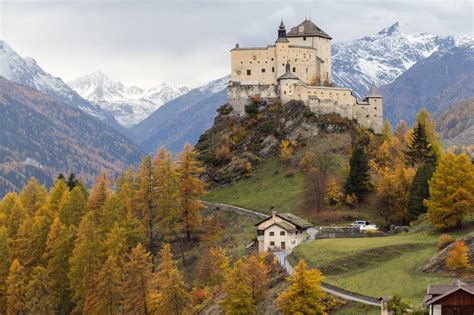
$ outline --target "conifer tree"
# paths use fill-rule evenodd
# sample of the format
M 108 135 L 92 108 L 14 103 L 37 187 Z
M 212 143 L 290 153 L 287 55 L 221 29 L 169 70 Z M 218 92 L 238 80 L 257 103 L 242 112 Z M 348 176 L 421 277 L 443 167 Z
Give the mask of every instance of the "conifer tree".
M 170 244 L 164 244 L 160 254 L 160 262 L 154 277 L 152 284 L 156 291 L 151 295 L 151 302 L 153 313 L 158 314 L 184 314 L 189 307 L 191 296 L 187 291 L 186 285 L 173 259 Z
M 442 156 L 442 148 L 439 140 L 439 136 L 436 132 L 436 127 L 435 123 L 430 114 L 426 108 L 422 108 L 418 113 L 416 117 L 416 123 L 423 125 L 426 133 L 428 142 L 431 144 L 432 150 L 435 156 Z
M 109 256 L 98 273 L 96 278 L 93 279 L 94 285 L 92 289 L 88 291 L 84 306 L 84 313 L 89 314 L 103 314 L 112 315 L 120 313 L 121 309 L 121 304 L 123 297 L 123 287 L 122 283 L 123 279 L 123 272 L 118 263 L 117 262 L 117 258 L 113 256 Z
M 302 260 L 295 266 L 294 271 L 288 279 L 290 285 L 286 291 L 279 295 L 278 300 L 280 308 L 284 314 L 326 314 L 325 306 L 323 302 L 323 299 L 325 295 L 321 287 L 321 281 L 324 279 L 321 273 L 316 269 L 308 269 L 306 263 Z
M 130 314 L 145 315 L 150 314 L 150 309 L 148 304 L 150 288 L 151 270 L 151 256 L 140 243 L 131 251 L 127 264 L 125 262 L 124 270 L 125 274 L 124 279 L 123 292 L 124 298 L 123 303 L 123 307 L 125 314 Z
M 72 254 L 74 243 L 73 233 L 66 226 L 62 224 L 59 218 L 55 218 L 51 226 L 46 243 L 46 249 L 43 258 L 46 262 L 46 267 L 49 277 L 49 286 L 51 294 L 54 299 L 54 307 L 58 313 L 63 314 L 68 313 L 70 309 L 70 295 L 68 274 L 69 270 L 69 258 Z
M 116 222 L 123 222 L 127 215 L 127 210 L 126 205 L 121 198 L 119 194 L 115 193 L 110 196 L 107 200 L 102 209 L 102 217 L 101 228 L 105 231 L 109 231 L 113 227 Z
M 395 135 L 399 141 L 402 147 L 404 147 L 406 142 L 406 135 L 408 131 L 408 125 L 406 121 L 404 120 L 400 120 L 397 126 L 395 131 Z
M 71 172 L 68 177 L 66 181 L 65 179 L 65 182 L 70 192 L 71 191 L 75 188 L 75 187 L 80 185 L 80 180 L 76 178 L 75 174 Z
M 141 163 L 140 166 L 138 181 L 138 190 L 136 193 L 136 198 L 137 206 L 140 210 L 148 239 L 147 245 L 148 251 L 152 253 L 154 238 L 155 240 L 155 226 L 157 218 L 155 196 L 153 176 L 153 164 L 150 156 L 146 156 Z
M 67 226 L 78 226 L 86 210 L 87 199 L 83 191 L 80 187 L 74 187 L 69 194 L 66 194 L 67 197 L 63 201 L 60 207 L 59 212 L 59 217 L 62 223 L 63 223 Z
M 196 284 L 200 286 L 205 286 L 212 287 L 220 285 L 224 282 L 226 273 L 228 272 L 229 266 L 229 258 L 223 249 L 218 247 L 209 247 L 211 248 L 206 248 L 200 257 L 196 272 Z
M 109 183 L 106 172 L 102 172 L 97 178 L 95 185 L 94 185 L 87 202 L 87 208 L 94 213 L 96 222 L 101 219 L 102 215 L 102 208 L 110 195 L 109 187 Z
M 137 189 L 136 184 L 135 172 L 132 165 L 126 172 L 122 172 L 117 181 L 117 193 L 122 202 L 126 208 L 128 213 L 135 215 L 135 202 L 136 200 L 135 193 Z
M 428 182 L 431 178 L 434 172 L 434 168 L 432 164 L 425 162 L 418 168 L 412 182 L 409 193 L 408 206 L 409 213 L 412 220 L 416 219 L 420 214 L 426 213 L 427 209 L 423 202 L 424 199 L 429 199 L 429 186 Z
M 20 198 L 15 198 L 14 205 L 10 208 L 9 212 L 10 212 L 6 219 L 6 226 L 8 233 L 9 238 L 13 240 L 16 239 L 19 229 L 22 223 L 25 219 L 29 217 L 29 216 L 23 208 L 19 199 Z
M 389 120 L 385 120 L 383 126 L 381 135 L 381 139 L 382 141 L 389 140 L 392 138 L 392 128 Z
M 268 269 L 264 261 L 255 255 L 251 255 L 246 259 L 244 260 L 243 267 L 243 271 L 246 275 L 245 279 L 250 289 L 251 294 L 254 304 L 261 302 L 264 298 L 268 288 L 268 280 L 267 276 L 268 272 Z
M 345 187 L 345 191 L 347 195 L 355 194 L 359 201 L 363 199 L 363 198 L 369 190 L 369 168 L 367 155 L 362 147 L 357 145 L 353 148 L 352 155 L 350 161 L 350 168 L 349 175 L 346 182 Z
M 22 190 L 19 196 L 24 210 L 25 210 L 28 215 L 33 216 L 40 207 L 46 203 L 47 191 L 45 187 L 37 182 L 37 181 L 33 176 Z
M 225 297 L 221 303 L 226 314 L 256 314 L 255 302 L 252 296 L 251 288 L 249 286 L 246 280 L 246 276 L 244 272 L 243 264 L 242 260 L 238 260 L 235 264 L 231 271 L 227 274 L 224 285 L 224 289 Z
M 435 156 L 433 151 L 432 146 L 428 139 L 424 124 L 418 123 L 415 127 L 406 152 L 405 151 L 407 164 L 411 166 L 420 164 L 426 162 L 430 162 L 434 163 Z
M 67 185 L 66 184 L 63 180 L 57 180 L 55 184 L 51 190 L 48 196 L 48 202 L 49 212 L 54 215 L 58 213 L 61 203 L 62 200 L 64 200 L 63 196 L 68 189 Z
M 10 193 L 8 193 L 2 198 L 4 199 L 0 199 L 0 225 L 7 225 L 8 220 L 9 220 L 12 209 L 17 201 L 18 201 L 18 197 L 15 191 Z
M 190 144 L 185 144 L 183 151 L 178 154 L 178 166 L 177 170 L 178 178 L 179 202 L 179 209 L 183 224 L 183 231 L 186 233 L 188 241 L 191 239 L 191 233 L 197 231 L 200 226 L 200 211 L 203 207 L 202 203 L 199 201 L 199 197 L 206 193 L 204 186 L 204 182 L 199 178 L 203 170 L 196 158 L 197 154 Z
M 9 274 L 6 281 L 7 291 L 7 314 L 22 314 L 26 312 L 26 290 L 27 280 L 24 268 L 16 258 L 12 264 L 9 270 Z
M 10 255 L 8 245 L 8 233 L 6 228 L 0 225 L 0 314 L 6 313 L 7 301 L 6 290 L 7 292 L 6 282 L 9 272 L 10 264 L 11 266 Z
M 428 217 L 432 225 L 438 228 L 455 227 L 461 226 L 462 221 L 465 216 L 474 213 L 474 166 L 469 159 L 464 153 L 457 156 L 452 153 L 448 153 L 440 161 L 429 183 L 429 187 L 430 199 L 423 201 L 428 210 Z
M 55 313 L 55 305 L 54 300 L 49 283 L 49 276 L 47 271 L 43 266 L 37 266 L 33 268 L 30 278 L 26 287 L 26 307 L 30 315 L 31 314 L 51 314 Z
M 100 267 L 102 260 L 103 250 L 101 236 L 99 230 L 94 221 L 94 212 L 89 212 L 83 218 L 79 226 L 73 252 L 69 260 L 70 269 L 68 276 L 70 282 L 70 286 L 72 294 L 72 300 L 75 304 L 75 312 L 82 313 L 86 297 L 93 285 L 93 280 Z

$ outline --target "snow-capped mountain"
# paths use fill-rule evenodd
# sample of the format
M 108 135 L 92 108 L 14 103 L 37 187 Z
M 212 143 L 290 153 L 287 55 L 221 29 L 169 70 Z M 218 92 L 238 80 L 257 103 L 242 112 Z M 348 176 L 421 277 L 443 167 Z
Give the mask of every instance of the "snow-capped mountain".
M 80 109 L 106 123 L 118 130 L 123 132 L 122 128 L 112 115 L 98 106 L 84 99 L 64 82 L 59 77 L 55 77 L 42 69 L 33 58 L 26 58 L 22 57 L 17 53 L 4 41 L 0 39 L 0 75 L 10 81 L 19 84 L 33 88 L 45 94 L 56 98 L 67 105 Z
M 171 87 L 165 84 L 149 89 L 145 89 L 135 86 L 126 86 L 120 82 L 111 80 L 102 71 L 98 71 L 89 75 L 86 75 L 68 83 L 69 85 L 84 98 L 100 106 L 105 110 L 111 113 L 117 120 L 121 124 L 126 127 L 130 127 L 142 121 L 162 105 L 167 102 L 189 91 L 187 87 Z
M 448 49 L 456 46 L 467 45 L 474 42 L 472 34 L 460 37 L 446 36 L 441 36 L 425 33 L 409 33 L 403 25 L 398 22 L 375 34 L 344 43 L 336 43 L 332 45 L 333 65 L 333 80 L 336 85 L 350 88 L 360 97 L 365 95 L 372 82 L 379 86 L 390 84 L 404 72 L 417 62 L 431 55 L 441 49 Z

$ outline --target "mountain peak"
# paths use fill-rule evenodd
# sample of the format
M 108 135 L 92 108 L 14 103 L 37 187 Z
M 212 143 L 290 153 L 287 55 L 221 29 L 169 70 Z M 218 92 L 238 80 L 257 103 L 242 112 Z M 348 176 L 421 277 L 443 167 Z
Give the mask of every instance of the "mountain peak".
M 405 33 L 406 33 L 407 25 L 398 21 L 396 22 L 390 26 L 383 29 L 377 33 L 377 35 L 384 36 L 390 36 L 401 35 Z

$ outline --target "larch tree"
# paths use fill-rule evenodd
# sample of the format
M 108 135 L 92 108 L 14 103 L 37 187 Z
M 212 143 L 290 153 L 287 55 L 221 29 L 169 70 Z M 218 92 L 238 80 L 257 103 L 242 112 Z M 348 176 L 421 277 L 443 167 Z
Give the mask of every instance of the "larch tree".
M 97 224 L 102 218 L 102 208 L 106 202 L 110 195 L 109 184 L 108 176 L 106 172 L 101 172 L 98 177 L 93 187 L 88 199 L 87 204 L 87 209 L 93 213 L 94 213 L 95 218 Z
M 469 258 L 469 249 L 464 242 L 460 241 L 456 241 L 452 249 L 448 254 L 445 261 L 446 267 L 450 270 L 455 271 L 460 273 L 471 272 L 471 266 Z
M 254 302 L 256 304 L 262 301 L 267 293 L 268 287 L 268 273 L 269 271 L 263 259 L 262 259 L 256 255 L 251 255 L 244 260 L 243 265 L 243 270 L 246 276 L 245 277 L 247 284 L 250 289 L 251 295 Z
M 128 262 L 125 263 L 124 270 L 125 275 L 123 285 L 123 293 L 124 297 L 123 304 L 123 309 L 126 314 L 130 314 L 145 315 L 150 314 L 149 300 L 150 286 L 150 281 L 152 276 L 151 269 L 152 264 L 150 255 L 141 244 L 138 244 L 131 252 L 128 256 Z
M 7 298 L 6 294 L 7 290 L 6 285 L 6 281 L 9 273 L 9 269 L 11 265 L 9 249 L 8 244 L 8 233 L 5 227 L 0 225 L 0 314 L 6 313 L 7 302 Z
M 401 119 L 396 127 L 394 135 L 396 136 L 403 148 L 405 146 L 406 140 L 406 135 L 408 131 L 408 125 L 406 121 Z
M 80 186 L 75 186 L 71 191 L 67 197 L 62 203 L 59 209 L 59 217 L 62 223 L 63 223 L 67 226 L 79 226 L 81 220 L 86 211 L 87 198 Z
M 73 252 L 69 260 L 70 269 L 68 275 L 72 296 L 72 300 L 75 304 L 75 312 L 83 312 L 84 303 L 88 292 L 93 289 L 93 280 L 102 263 L 103 251 L 102 237 L 94 220 L 94 213 L 90 212 L 85 215 L 80 224 L 78 229 Z
M 229 269 L 229 258 L 226 253 L 222 248 L 216 247 L 210 247 L 205 249 L 200 258 L 198 265 L 196 269 L 196 286 L 202 286 L 213 287 L 218 286 L 224 283 L 225 277 Z
M 234 265 L 234 266 L 227 274 L 225 280 L 223 289 L 225 296 L 221 303 L 225 313 L 228 314 L 256 314 L 255 300 L 252 297 L 251 289 L 246 280 L 246 274 L 245 274 L 242 260 L 238 260 Z
M 73 252 L 74 244 L 74 236 L 72 231 L 63 224 L 61 222 L 59 218 L 55 218 L 50 228 L 46 243 L 46 249 L 43 258 L 46 262 L 46 267 L 49 277 L 49 285 L 50 291 L 54 298 L 55 311 L 56 309 L 59 314 L 65 314 L 70 311 L 71 303 L 68 274 L 69 272 L 69 258 Z
M 204 182 L 200 177 L 203 171 L 203 170 L 196 158 L 197 154 L 194 149 L 190 144 L 185 144 L 183 151 L 178 154 L 178 165 L 177 169 L 178 179 L 178 190 L 179 210 L 183 225 L 183 231 L 186 233 L 188 241 L 191 239 L 191 233 L 197 231 L 200 226 L 200 212 L 203 207 L 202 203 L 198 199 L 206 193 Z
M 57 214 L 61 205 L 62 200 L 64 200 L 63 196 L 67 190 L 67 192 L 69 192 L 68 187 L 64 181 L 62 180 L 57 180 L 50 192 L 47 199 L 48 205 L 49 210 L 51 214 Z
M 54 297 L 51 291 L 51 288 L 49 284 L 49 275 L 47 271 L 44 267 L 40 266 L 33 267 L 33 269 L 29 278 L 31 279 L 27 282 L 25 297 L 26 295 L 26 307 L 29 314 L 51 314 L 55 313 L 55 304 Z
M 40 207 L 46 204 L 47 191 L 45 187 L 37 182 L 37 181 L 33 176 L 22 190 L 19 196 L 23 207 L 28 215 L 33 216 Z
M 13 239 L 12 240 L 16 239 L 18 232 L 23 221 L 27 218 L 29 218 L 29 216 L 24 209 L 19 199 L 20 198 L 15 198 L 15 201 L 12 206 L 6 219 L 6 226 L 8 233 L 9 238 Z
M 7 314 L 21 314 L 26 313 L 26 293 L 27 279 L 25 271 L 23 267 L 17 259 L 15 259 L 12 264 L 9 270 L 9 274 L 6 281 L 7 292 Z
M 347 195 L 355 194 L 358 200 L 362 200 L 369 190 L 369 167 L 367 155 L 362 147 L 356 144 L 352 151 L 352 155 L 350 159 L 350 169 L 348 177 L 344 188 Z
M 122 201 L 126 208 L 128 213 L 135 215 L 135 200 L 136 202 L 135 194 L 137 189 L 136 184 L 136 176 L 132 165 L 126 172 L 122 172 L 117 181 L 117 193 Z
M 383 124 L 381 136 L 382 141 L 389 140 L 391 139 L 393 135 L 392 132 L 392 128 L 389 120 L 385 120 Z
M 430 196 L 429 191 L 429 185 L 428 183 L 432 176 L 435 168 L 431 163 L 423 163 L 417 170 L 410 187 L 408 203 L 408 207 L 410 219 L 415 220 L 420 214 L 426 213 L 427 209 L 423 202 L 425 200 L 429 199 Z
M 136 205 L 140 210 L 148 239 L 147 248 L 149 252 L 153 253 L 153 247 L 155 236 L 155 228 L 157 217 L 155 202 L 155 198 L 156 196 L 154 188 L 153 171 L 153 165 L 151 156 L 146 156 L 143 160 L 140 165 L 138 180 L 138 189 L 136 193 Z
M 321 287 L 321 283 L 324 278 L 318 269 L 308 269 L 306 263 L 302 260 L 301 260 L 295 267 L 294 271 L 288 279 L 289 285 L 287 291 L 280 294 L 278 298 L 278 303 L 280 308 L 284 314 L 327 314 L 323 299 L 325 295 Z
M 464 217 L 474 213 L 474 167 L 467 155 L 463 153 L 457 156 L 452 153 L 448 153 L 440 160 L 436 169 L 432 177 L 429 181 L 429 187 L 430 199 L 424 201 L 424 204 L 427 208 L 428 217 L 432 225 L 438 228 L 455 227 L 461 226 Z
M 155 292 L 151 296 L 151 305 L 153 314 L 184 314 L 189 308 L 191 296 L 181 275 L 172 256 L 171 248 L 171 244 L 164 244 L 160 254 L 160 261 L 152 283 Z

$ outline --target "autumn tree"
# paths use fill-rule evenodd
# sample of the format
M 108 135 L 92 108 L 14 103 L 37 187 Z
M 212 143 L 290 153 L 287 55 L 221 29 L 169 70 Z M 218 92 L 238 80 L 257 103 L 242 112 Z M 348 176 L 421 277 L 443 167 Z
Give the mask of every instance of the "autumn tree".
M 442 148 L 439 140 L 439 136 L 436 131 L 436 126 L 435 122 L 426 108 L 422 108 L 417 114 L 416 119 L 416 124 L 420 124 L 423 125 L 426 133 L 428 142 L 431 144 L 432 149 L 435 156 L 438 157 L 442 155 Z
M 337 184 L 336 180 L 332 177 L 329 181 L 328 188 L 326 193 L 324 197 L 324 201 L 331 206 L 336 206 L 340 204 L 342 199 L 343 198 L 342 193 Z
M 242 266 L 245 276 L 245 280 L 247 284 L 250 289 L 251 296 L 255 304 L 261 302 L 264 298 L 267 292 L 268 286 L 268 269 L 263 258 L 256 255 L 251 255 L 245 259 Z
M 153 165 L 151 156 L 146 156 L 142 161 L 140 165 L 138 180 L 138 189 L 136 193 L 136 201 L 142 217 L 148 239 L 147 244 L 148 251 L 152 252 L 153 244 L 155 237 L 155 226 L 157 218 L 153 174 Z
M 226 314 L 256 314 L 255 302 L 252 296 L 251 288 L 249 286 L 247 282 L 242 260 L 238 260 L 234 265 L 234 266 L 227 275 L 224 284 L 224 289 L 225 297 L 221 303 Z
M 288 279 L 289 285 L 287 291 L 280 294 L 278 298 L 278 303 L 284 314 L 327 314 L 323 300 L 325 295 L 321 287 L 321 283 L 324 278 L 318 269 L 308 269 L 306 263 L 302 260 L 295 266 L 294 271 Z
M 53 187 L 50 192 L 47 199 L 48 205 L 49 210 L 51 214 L 57 214 L 61 205 L 62 200 L 64 200 L 63 196 L 68 189 L 67 185 L 66 184 L 63 180 L 58 180 Z
M 200 286 L 205 286 L 212 287 L 217 286 L 222 284 L 228 271 L 229 267 L 229 258 L 226 254 L 225 250 L 219 247 L 210 247 L 203 252 L 197 266 L 196 271 L 196 284 Z
M 345 191 L 347 195 L 355 194 L 359 201 L 363 199 L 363 198 L 369 190 L 369 170 L 368 159 L 366 154 L 364 150 L 361 146 L 355 145 L 352 151 L 352 155 L 350 161 L 350 169 L 348 177 L 345 186 Z
M 69 260 L 70 269 L 68 277 L 70 282 L 70 286 L 72 294 L 72 300 L 75 304 L 75 312 L 83 312 L 85 300 L 87 295 L 93 288 L 93 280 L 102 262 L 102 239 L 98 228 L 94 220 L 95 212 L 89 212 L 82 220 L 79 226 L 73 252 Z
M 59 209 L 59 217 L 62 223 L 68 226 L 79 226 L 82 216 L 85 214 L 86 210 L 87 199 L 83 191 L 80 187 L 74 187 L 64 200 Z
M 465 216 L 474 213 L 474 166 L 465 154 L 461 154 L 457 156 L 452 153 L 447 153 L 440 161 L 429 183 L 429 187 L 430 199 L 423 202 L 427 208 L 428 217 L 432 225 L 438 228 L 461 226 L 462 221 Z
M 11 264 L 8 243 L 8 233 L 6 228 L 0 225 L 0 314 L 6 313 L 7 301 L 6 291 L 7 291 L 6 285 L 6 281 L 9 273 L 9 269 Z
M 46 262 L 46 268 L 49 278 L 49 290 L 54 299 L 54 307 L 61 315 L 69 312 L 71 303 L 68 274 L 69 270 L 69 258 L 73 252 L 74 244 L 74 236 L 72 231 L 62 224 L 59 218 L 55 218 L 50 228 L 47 239 L 45 253 L 43 258 Z
M 392 133 L 392 128 L 389 120 L 385 120 L 383 124 L 381 135 L 381 140 L 383 141 L 391 139 L 393 134 Z
M 106 172 L 101 172 L 98 177 L 93 187 L 88 199 L 87 204 L 87 209 L 93 213 L 94 213 L 94 218 L 98 224 L 102 218 L 102 208 L 110 195 L 109 184 L 108 178 Z
M 49 275 L 47 271 L 43 266 L 37 266 L 33 268 L 30 278 L 27 284 L 25 292 L 26 300 L 26 308 L 30 314 L 51 314 L 55 313 L 55 304 L 54 300 L 49 283 Z
M 29 216 L 33 216 L 40 207 L 46 204 L 47 191 L 45 187 L 37 182 L 37 181 L 33 176 L 22 190 L 19 196 L 22 204 L 23 208 Z
M 30 217 L 26 212 L 23 207 L 18 197 L 17 198 L 15 193 L 14 195 L 9 195 L 13 197 L 13 202 L 10 208 L 3 213 L 7 214 L 5 227 L 6 226 L 9 238 L 16 239 L 20 226 L 25 219 Z
M 198 199 L 206 193 L 204 183 L 200 177 L 203 170 L 196 158 L 197 154 L 190 144 L 185 144 L 183 151 L 178 154 L 177 170 L 178 180 L 178 188 L 179 212 L 183 225 L 182 231 L 186 233 L 188 241 L 191 239 L 191 233 L 197 231 L 200 226 L 200 212 L 203 207 L 202 203 Z
M 27 280 L 24 268 L 16 258 L 12 264 L 9 270 L 9 274 L 6 281 L 7 293 L 7 314 L 22 314 L 27 311 L 26 306 L 26 290 Z
M 138 244 L 131 252 L 128 256 L 128 261 L 124 264 L 123 301 L 123 307 L 125 314 L 132 314 L 143 315 L 150 314 L 149 299 L 150 285 L 150 281 L 152 277 L 151 268 L 152 263 L 151 260 L 151 256 L 140 243 Z
M 445 262 L 447 268 L 454 271 L 459 272 L 468 272 L 471 270 L 471 266 L 469 258 L 469 249 L 464 242 L 458 241 L 454 243 L 453 249 L 449 252 Z
M 151 296 L 151 303 L 153 314 L 184 314 L 188 309 L 190 304 L 191 296 L 181 275 L 172 256 L 171 248 L 170 244 L 164 244 L 160 254 L 160 262 L 153 280 L 154 291 Z
M 287 161 L 293 156 L 296 149 L 296 142 L 293 140 L 282 139 L 281 141 L 279 149 L 280 149 L 280 159 L 283 161 Z
M 408 202 L 408 208 L 410 217 L 412 220 L 417 218 L 420 214 L 426 213 L 427 209 L 423 202 L 425 200 L 429 199 L 430 196 L 429 191 L 429 185 L 428 183 L 432 176 L 434 171 L 434 166 L 430 163 L 423 163 L 417 170 L 410 187 Z

